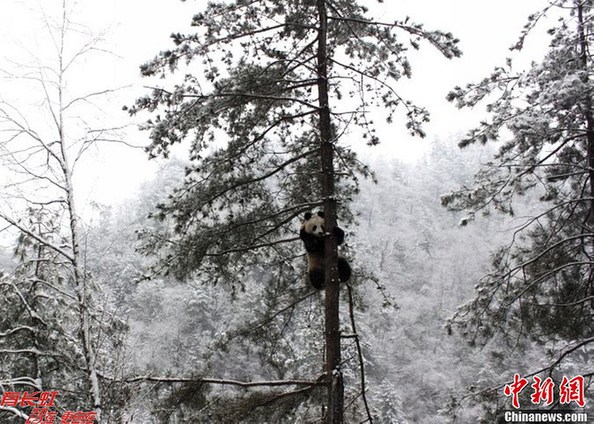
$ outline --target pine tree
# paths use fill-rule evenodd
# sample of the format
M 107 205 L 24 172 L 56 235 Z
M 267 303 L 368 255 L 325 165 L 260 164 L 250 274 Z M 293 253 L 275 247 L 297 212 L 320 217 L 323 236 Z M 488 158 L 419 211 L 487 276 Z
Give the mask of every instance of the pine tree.
M 556 13 L 561 15 L 558 25 L 547 32 L 551 37 L 549 51 L 540 63 L 534 63 L 526 72 L 513 72 L 512 60 L 479 83 L 455 88 L 448 97 L 460 107 L 472 107 L 482 101 L 492 100 L 487 107 L 492 119 L 483 122 L 459 143 L 463 147 L 472 143 L 500 142 L 499 153 L 476 176 L 474 184 L 443 197 L 443 203 L 451 209 L 467 211 L 469 215 L 461 223 L 466 223 L 480 212 L 488 215 L 491 209 L 514 215 L 514 201 L 518 196 L 531 195 L 541 199 L 540 210 L 517 229 L 510 243 L 494 253 L 491 272 L 478 282 L 476 296 L 458 311 L 451 322 L 473 341 L 482 344 L 504 336 L 513 345 L 519 340 L 543 343 L 550 348 L 550 365 L 544 371 L 559 372 L 575 359 L 580 364 L 578 356 L 567 357 L 572 352 L 591 352 L 593 342 L 594 246 L 594 128 L 591 75 L 593 64 L 591 55 L 593 2 L 589 0 L 561 0 L 552 2 L 543 10 L 530 16 L 521 37 L 512 49 L 521 50 L 525 39 L 544 15 Z M 579 366 L 573 371 L 587 374 L 586 369 Z
M 77 367 L 77 349 L 70 341 L 70 336 L 64 328 L 76 326 L 76 317 L 69 312 L 68 298 L 59 294 L 65 269 L 60 257 L 45 244 L 40 242 L 23 232 L 19 236 L 14 253 L 17 264 L 13 272 L 1 275 L 0 280 L 0 301 L 3 313 L 0 323 L 0 352 L 2 356 L 1 378 L 3 382 L 4 391 L 29 391 L 58 390 L 64 395 L 60 397 L 60 406 L 69 409 L 79 407 L 85 400 L 78 383 L 70 384 L 75 373 L 79 379 L 85 378 L 83 374 L 74 371 Z M 23 224 L 28 231 L 46 240 L 52 240 L 58 243 L 63 242 L 56 227 L 59 221 L 56 215 L 46 210 L 33 208 L 28 211 L 29 215 Z M 10 407 L 1 407 L 0 416 L 3 422 L 20 423 L 30 411 L 24 408 Z
M 190 143 L 190 160 L 183 183 L 158 209 L 154 216 L 170 223 L 167 231 L 144 231 L 145 251 L 161 255 L 163 269 L 181 278 L 190 276 L 213 283 L 222 283 L 242 287 L 243 281 L 262 269 L 271 276 L 300 275 L 302 264 L 294 260 L 302 250 L 297 243 L 295 219 L 312 208 L 324 207 L 329 235 L 339 215 L 344 223 L 351 220 L 347 205 L 357 191 L 357 178 L 371 174 L 344 142 L 345 134 L 352 131 L 371 145 L 379 143 L 369 112 L 381 106 L 390 122 L 397 107 L 406 109 L 406 126 L 412 134 L 423 136 L 422 123 L 428 120 L 427 111 L 402 98 L 391 84 L 411 74 L 407 53 L 426 40 L 448 58 L 458 56 L 457 40 L 449 33 L 427 30 L 407 19 L 387 23 L 371 19 L 369 10 L 354 0 L 263 0 L 251 1 L 237 0 L 229 3 L 212 2 L 192 19 L 195 34 L 172 34 L 175 46 L 142 67 L 142 75 L 166 77 L 167 73 L 184 74 L 182 81 L 171 88 L 155 88 L 150 96 L 140 98 L 130 112 L 147 111 L 153 113 L 145 128 L 151 132 L 150 154 L 167 156 L 172 145 L 183 142 Z M 326 238 L 326 382 L 329 388 L 327 422 L 342 422 L 342 379 L 340 371 L 339 290 L 336 266 L 337 250 L 333 237 Z M 287 280 L 278 282 L 286 290 Z

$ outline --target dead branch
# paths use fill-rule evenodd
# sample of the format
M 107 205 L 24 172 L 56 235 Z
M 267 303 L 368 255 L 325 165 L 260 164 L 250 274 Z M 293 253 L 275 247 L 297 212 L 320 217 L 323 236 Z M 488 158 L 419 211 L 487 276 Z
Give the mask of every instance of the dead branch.
M 177 377 L 136 376 L 138 377 L 120 379 L 98 374 L 98 376 L 109 381 L 127 383 L 147 382 L 166 383 L 172 384 L 177 383 L 194 383 L 205 384 L 228 385 L 242 387 L 267 387 L 290 386 L 321 386 L 327 384 L 322 381 L 298 380 L 281 380 L 259 381 L 246 382 L 242 381 L 211 378 Z
M 358 334 L 356 328 L 356 323 L 354 313 L 354 305 L 352 293 L 352 288 L 350 284 L 347 284 L 347 289 L 349 304 L 349 315 L 353 334 L 352 335 L 355 341 L 360 371 L 360 378 L 361 394 L 362 398 L 365 408 L 368 419 L 366 420 L 370 423 L 373 423 L 373 419 L 370 410 L 366 394 L 366 384 L 364 362 L 362 351 Z

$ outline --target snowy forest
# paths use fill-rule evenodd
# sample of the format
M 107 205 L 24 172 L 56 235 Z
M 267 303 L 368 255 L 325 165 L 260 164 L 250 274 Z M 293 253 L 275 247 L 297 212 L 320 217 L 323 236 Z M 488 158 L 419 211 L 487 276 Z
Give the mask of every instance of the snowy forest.
M 118 15 L 118 6 L 71 0 L 8 3 L 2 38 L 19 38 L 0 65 L 0 420 L 10 424 L 353 423 L 533 423 L 534 412 L 559 413 L 557 422 L 573 423 L 593 421 L 594 339 L 594 63 L 589 42 L 594 43 L 594 0 L 549 0 L 492 5 L 503 17 L 516 14 L 521 27 L 490 35 L 504 44 L 506 54 L 437 93 L 433 88 L 455 61 L 481 62 L 465 51 L 465 38 L 456 34 L 456 22 L 437 16 L 426 23 L 409 14 L 422 3 L 346 0 L 251 0 L 152 2 L 143 19 L 136 15 L 125 37 L 121 29 L 92 27 L 105 11 Z M 152 45 L 149 10 L 159 19 L 178 6 L 184 22 Z M 311 245 L 302 234 L 306 213 L 324 211 L 323 234 Z M 321 288 L 312 283 L 309 271 L 317 264 L 324 279 Z M 353 269 L 348 281 L 339 281 L 341 259 Z M 111 180 L 107 194 L 97 195 L 90 186 Z M 450 109 L 431 111 L 432 98 L 440 98 Z M 118 43 L 140 50 L 123 58 Z M 136 75 L 121 84 L 129 61 Z M 451 125 L 445 132 L 435 122 Z

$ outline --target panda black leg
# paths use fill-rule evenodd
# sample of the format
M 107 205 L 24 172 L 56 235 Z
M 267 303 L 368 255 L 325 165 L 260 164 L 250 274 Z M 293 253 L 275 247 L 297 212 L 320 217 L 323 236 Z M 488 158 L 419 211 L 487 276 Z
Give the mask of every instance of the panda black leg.
M 309 278 L 312 285 L 315 289 L 319 290 L 323 288 L 324 287 L 325 279 L 325 274 L 323 270 L 324 269 L 315 269 L 309 271 Z
M 337 266 L 338 264 L 338 270 L 339 278 L 341 282 L 345 282 L 349 280 L 351 276 L 351 268 L 348 262 L 345 258 L 339 256 Z

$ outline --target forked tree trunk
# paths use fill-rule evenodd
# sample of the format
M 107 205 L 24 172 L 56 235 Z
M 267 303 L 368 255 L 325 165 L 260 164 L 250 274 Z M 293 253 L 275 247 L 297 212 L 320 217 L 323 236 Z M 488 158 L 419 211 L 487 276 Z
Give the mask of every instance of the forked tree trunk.
M 328 386 L 328 392 L 326 418 L 326 424 L 342 424 L 343 420 L 344 391 L 342 373 L 340 369 L 341 353 L 339 323 L 339 282 L 337 264 L 337 244 L 333 234 L 333 229 L 336 225 L 337 204 L 335 196 L 334 149 L 329 103 L 327 61 L 327 14 L 325 0 L 317 0 L 319 23 L 317 61 L 319 108 L 319 123 L 321 150 L 321 179 L 324 211 L 325 215 L 326 232 L 330 234 L 325 241 L 325 326 L 326 364 L 325 369 Z

